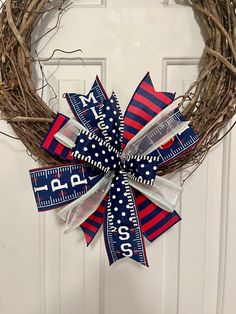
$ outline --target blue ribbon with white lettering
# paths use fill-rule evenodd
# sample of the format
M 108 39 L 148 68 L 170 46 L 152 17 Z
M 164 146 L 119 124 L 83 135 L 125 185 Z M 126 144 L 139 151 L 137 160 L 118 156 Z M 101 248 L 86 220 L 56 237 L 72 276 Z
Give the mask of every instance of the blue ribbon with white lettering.
M 71 163 L 66 165 L 61 165 L 54 167 L 47 167 L 36 169 L 30 170 L 30 175 L 33 189 L 37 206 L 39 211 L 43 211 L 52 209 L 66 204 L 76 199 L 85 193 L 91 188 L 100 180 L 103 175 L 95 168 L 88 164 Z

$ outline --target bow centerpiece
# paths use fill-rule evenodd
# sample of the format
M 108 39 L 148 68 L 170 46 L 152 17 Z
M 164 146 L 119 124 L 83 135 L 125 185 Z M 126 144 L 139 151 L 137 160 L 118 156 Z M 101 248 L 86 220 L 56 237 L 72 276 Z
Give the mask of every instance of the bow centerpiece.
M 190 149 L 198 143 L 198 138 L 173 102 L 174 94 L 155 91 L 148 73 L 141 82 L 133 96 L 124 117 L 114 92 L 109 99 L 100 81 L 97 77 L 88 96 L 72 93 L 64 94 L 76 118 L 72 120 L 61 114 L 57 115 L 47 135 L 42 144 L 42 148 L 66 161 L 66 164 L 38 169 L 30 171 L 33 188 L 38 209 L 42 211 L 65 205 L 58 212 L 59 217 L 66 223 L 65 233 L 80 226 L 84 232 L 87 244 L 90 243 L 102 224 L 106 248 L 110 264 L 124 257 L 128 257 L 148 267 L 143 236 L 152 241 L 181 219 L 174 209 L 182 189 L 170 181 L 157 175 L 158 166 L 172 159 Z

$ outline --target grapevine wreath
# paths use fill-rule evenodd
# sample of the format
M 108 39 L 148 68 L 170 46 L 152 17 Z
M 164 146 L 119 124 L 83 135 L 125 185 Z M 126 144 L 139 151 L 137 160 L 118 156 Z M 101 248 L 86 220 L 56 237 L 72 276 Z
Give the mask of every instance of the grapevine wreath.
M 47 174 L 55 176 L 55 170 L 58 176 L 51 181 L 52 192 L 59 190 L 62 186 L 59 179 L 59 173 L 64 166 L 63 171 L 87 171 L 92 178 L 102 179 L 90 186 L 90 192 L 82 191 L 75 206 L 83 208 L 81 212 L 87 214 L 85 208 L 90 208 L 89 201 L 96 201 L 91 208 L 106 211 L 107 220 L 104 219 L 105 228 L 112 233 L 106 235 L 107 245 L 111 246 L 118 230 L 118 236 L 121 241 L 128 238 L 127 230 L 139 237 L 141 247 L 143 242 L 139 224 L 134 210 L 135 204 L 130 185 L 140 190 L 145 196 L 139 194 L 135 196 L 145 200 L 146 195 L 151 201 L 153 195 L 149 194 L 146 184 L 154 184 L 156 173 L 160 176 L 195 165 L 194 170 L 201 164 L 210 149 L 222 139 L 232 128 L 234 124 L 222 135 L 222 131 L 236 112 L 236 4 L 235 0 L 221 0 L 175 1 L 182 5 L 191 5 L 202 28 L 205 43 L 205 47 L 201 61 L 198 79 L 193 83 L 183 96 L 177 98 L 181 123 L 190 123 L 189 131 L 196 135 L 199 140 L 197 145 L 169 162 L 156 167 L 157 155 L 128 154 L 122 159 L 122 149 L 118 144 L 117 140 L 111 145 L 113 138 L 105 135 L 103 140 L 81 126 L 70 124 L 65 116 L 55 113 L 40 97 L 31 76 L 31 66 L 37 61 L 41 67 L 39 59 L 33 57 L 30 50 L 32 31 L 42 18 L 53 10 L 58 13 L 57 28 L 62 14 L 70 4 L 65 0 L 58 1 L 42 0 L 7 0 L 2 2 L 2 10 L 0 14 L 0 61 L 1 67 L 0 76 L 0 118 L 10 123 L 18 138 L 25 146 L 29 155 L 44 165 L 55 166 Z M 50 135 L 55 124 L 59 119 L 68 121 L 69 128 L 58 135 L 66 136 L 78 127 L 77 139 L 73 141 L 71 157 L 91 162 L 92 166 L 100 166 L 100 170 L 106 170 L 103 179 L 100 174 L 94 176 L 94 169 L 77 163 L 74 165 L 56 166 L 64 161 L 42 149 L 41 144 L 46 142 L 49 135 L 58 139 L 56 134 Z M 110 111 L 98 117 L 106 116 L 106 128 L 112 127 L 110 131 L 122 135 L 121 114 L 115 125 L 121 124 L 119 130 L 108 124 L 118 117 L 108 116 L 120 110 L 114 94 L 109 100 L 98 78 L 94 82 L 96 87 L 104 97 L 104 102 L 110 104 L 99 109 Z M 47 190 L 47 197 L 52 199 L 46 181 L 40 187 L 36 184 L 42 179 L 37 177 L 37 170 L 30 172 L 38 208 L 42 205 L 38 193 Z M 105 146 L 106 163 L 109 159 L 114 162 L 108 167 L 104 166 L 103 161 L 94 162 L 99 151 L 94 152 L 93 147 Z M 145 185 L 141 186 L 129 180 L 125 169 L 133 166 L 133 173 L 131 179 L 135 179 L 135 170 L 139 172 L 138 182 Z M 60 212 L 61 218 L 65 220 L 65 211 L 74 219 L 73 208 L 69 205 Z M 167 185 L 169 190 L 174 186 L 158 176 L 156 186 Z M 81 182 L 77 174 L 69 178 L 73 188 Z M 123 216 L 129 216 L 130 226 L 120 226 Z M 115 204 L 117 197 L 116 192 L 121 190 L 119 203 L 123 204 L 120 209 Z M 107 187 L 111 187 L 107 205 L 103 204 L 106 195 L 104 191 L 108 192 Z M 126 243 L 120 246 L 123 250 L 123 256 L 132 256 L 126 254 L 131 251 L 125 247 Z M 74 94 L 67 94 L 72 110 Z M 150 87 L 149 76 L 146 76 L 142 82 Z M 146 264 L 145 253 L 137 261 Z M 93 238 L 83 230 L 86 236 L 87 244 Z M 102 224 L 102 218 L 95 215 L 94 219 Z M 181 218 L 174 211 L 175 223 Z M 107 252 L 118 254 L 116 248 Z M 152 128 L 155 121 L 161 121 L 153 117 Z M 120 214 L 120 218 L 115 218 L 113 214 Z M 120 167 L 119 173 L 115 171 L 115 167 Z M 167 118 L 171 109 L 167 108 Z M 81 150 L 87 151 L 89 155 L 84 154 Z M 160 116 L 166 115 L 164 109 Z M 125 202 L 127 210 L 123 213 Z M 111 214 L 113 209 L 119 213 Z M 113 225 L 114 218 L 118 226 Z M 60 191 L 64 201 L 65 195 Z M 44 207 L 49 204 L 44 201 Z M 110 256 L 110 263 L 114 258 Z M 114 179 L 111 175 L 116 173 Z M 148 234 L 143 234 L 149 239 Z M 66 138 L 70 142 L 72 138 Z M 97 204 L 97 196 L 100 202 Z M 121 258 L 116 256 L 115 260 Z M 113 106 L 113 111 L 109 110 Z M 163 93 L 164 97 L 168 94 Z M 123 152 L 127 151 L 126 147 Z
M 236 112 L 236 18 L 235 14 L 236 4 L 234 0 L 206 0 L 190 1 L 186 2 L 193 8 L 197 18 L 201 23 L 205 41 L 205 47 L 201 62 L 201 68 L 197 81 L 193 83 L 179 101 L 179 106 L 183 114 L 190 122 L 200 139 L 200 143 L 196 147 L 186 154 L 177 158 L 164 167 L 158 169 L 159 174 L 163 175 L 191 165 L 197 165 L 201 163 L 210 149 L 222 138 L 221 132 Z M 0 67 L 1 71 L 0 94 L 0 118 L 11 124 L 17 136 L 26 147 L 28 153 L 42 163 L 52 165 L 57 164 L 58 160 L 41 150 L 40 145 L 55 115 L 51 108 L 41 99 L 35 88 L 31 75 L 31 64 L 38 61 L 31 56 L 30 49 L 32 31 L 44 14 L 48 14 L 52 10 L 58 11 L 59 17 L 68 5 L 64 0 L 59 1 L 59 4 L 49 0 L 8 0 L 3 2 L 0 17 Z

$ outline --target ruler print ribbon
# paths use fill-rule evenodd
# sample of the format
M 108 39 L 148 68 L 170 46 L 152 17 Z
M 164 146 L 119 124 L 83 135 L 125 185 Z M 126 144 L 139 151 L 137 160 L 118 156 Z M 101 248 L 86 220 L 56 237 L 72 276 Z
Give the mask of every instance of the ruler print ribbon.
M 196 145 L 199 139 L 174 103 L 174 94 L 165 92 L 158 92 L 154 88 L 149 73 L 143 79 L 136 90 L 128 106 L 124 117 L 114 93 L 108 97 L 98 77 L 87 95 L 66 92 L 65 96 L 76 119 L 70 119 L 62 114 L 58 113 L 47 134 L 42 144 L 42 149 L 60 158 L 65 164 L 52 167 L 33 169 L 30 173 L 33 189 L 39 212 L 65 205 L 58 212 L 59 217 L 66 223 L 66 233 L 80 226 L 84 233 L 87 245 L 89 245 L 99 229 L 103 224 L 104 238 L 110 264 L 125 257 L 129 257 L 143 265 L 148 266 L 145 249 L 144 236 L 150 241 L 154 240 L 181 219 L 174 209 L 181 191 L 180 187 L 164 178 L 157 176 L 158 167 L 191 149 Z

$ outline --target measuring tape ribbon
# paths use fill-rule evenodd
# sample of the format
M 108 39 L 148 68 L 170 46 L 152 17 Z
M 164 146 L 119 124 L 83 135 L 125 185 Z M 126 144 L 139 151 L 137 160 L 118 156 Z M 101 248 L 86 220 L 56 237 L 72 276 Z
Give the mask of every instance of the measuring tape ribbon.
M 127 175 L 123 170 L 117 172 L 113 179 L 108 198 L 107 207 L 105 213 L 103 231 L 104 229 L 104 237 L 109 263 L 111 264 L 124 257 L 128 257 L 145 266 L 148 266 L 144 242 L 137 210 L 133 193 L 127 179 Z
M 76 120 L 80 123 L 89 131 L 101 137 L 103 137 L 102 129 L 98 127 L 98 119 L 100 107 L 109 99 L 102 85 L 100 80 L 97 76 L 88 94 L 86 95 L 74 93 L 65 93 L 64 96 L 69 104 L 70 108 L 74 115 Z
M 34 194 L 37 206 L 39 211 L 44 211 L 52 209 L 66 204 L 76 199 L 85 193 L 91 188 L 102 178 L 103 174 L 89 164 L 66 164 L 68 165 L 63 165 L 30 170 L 30 175 Z

